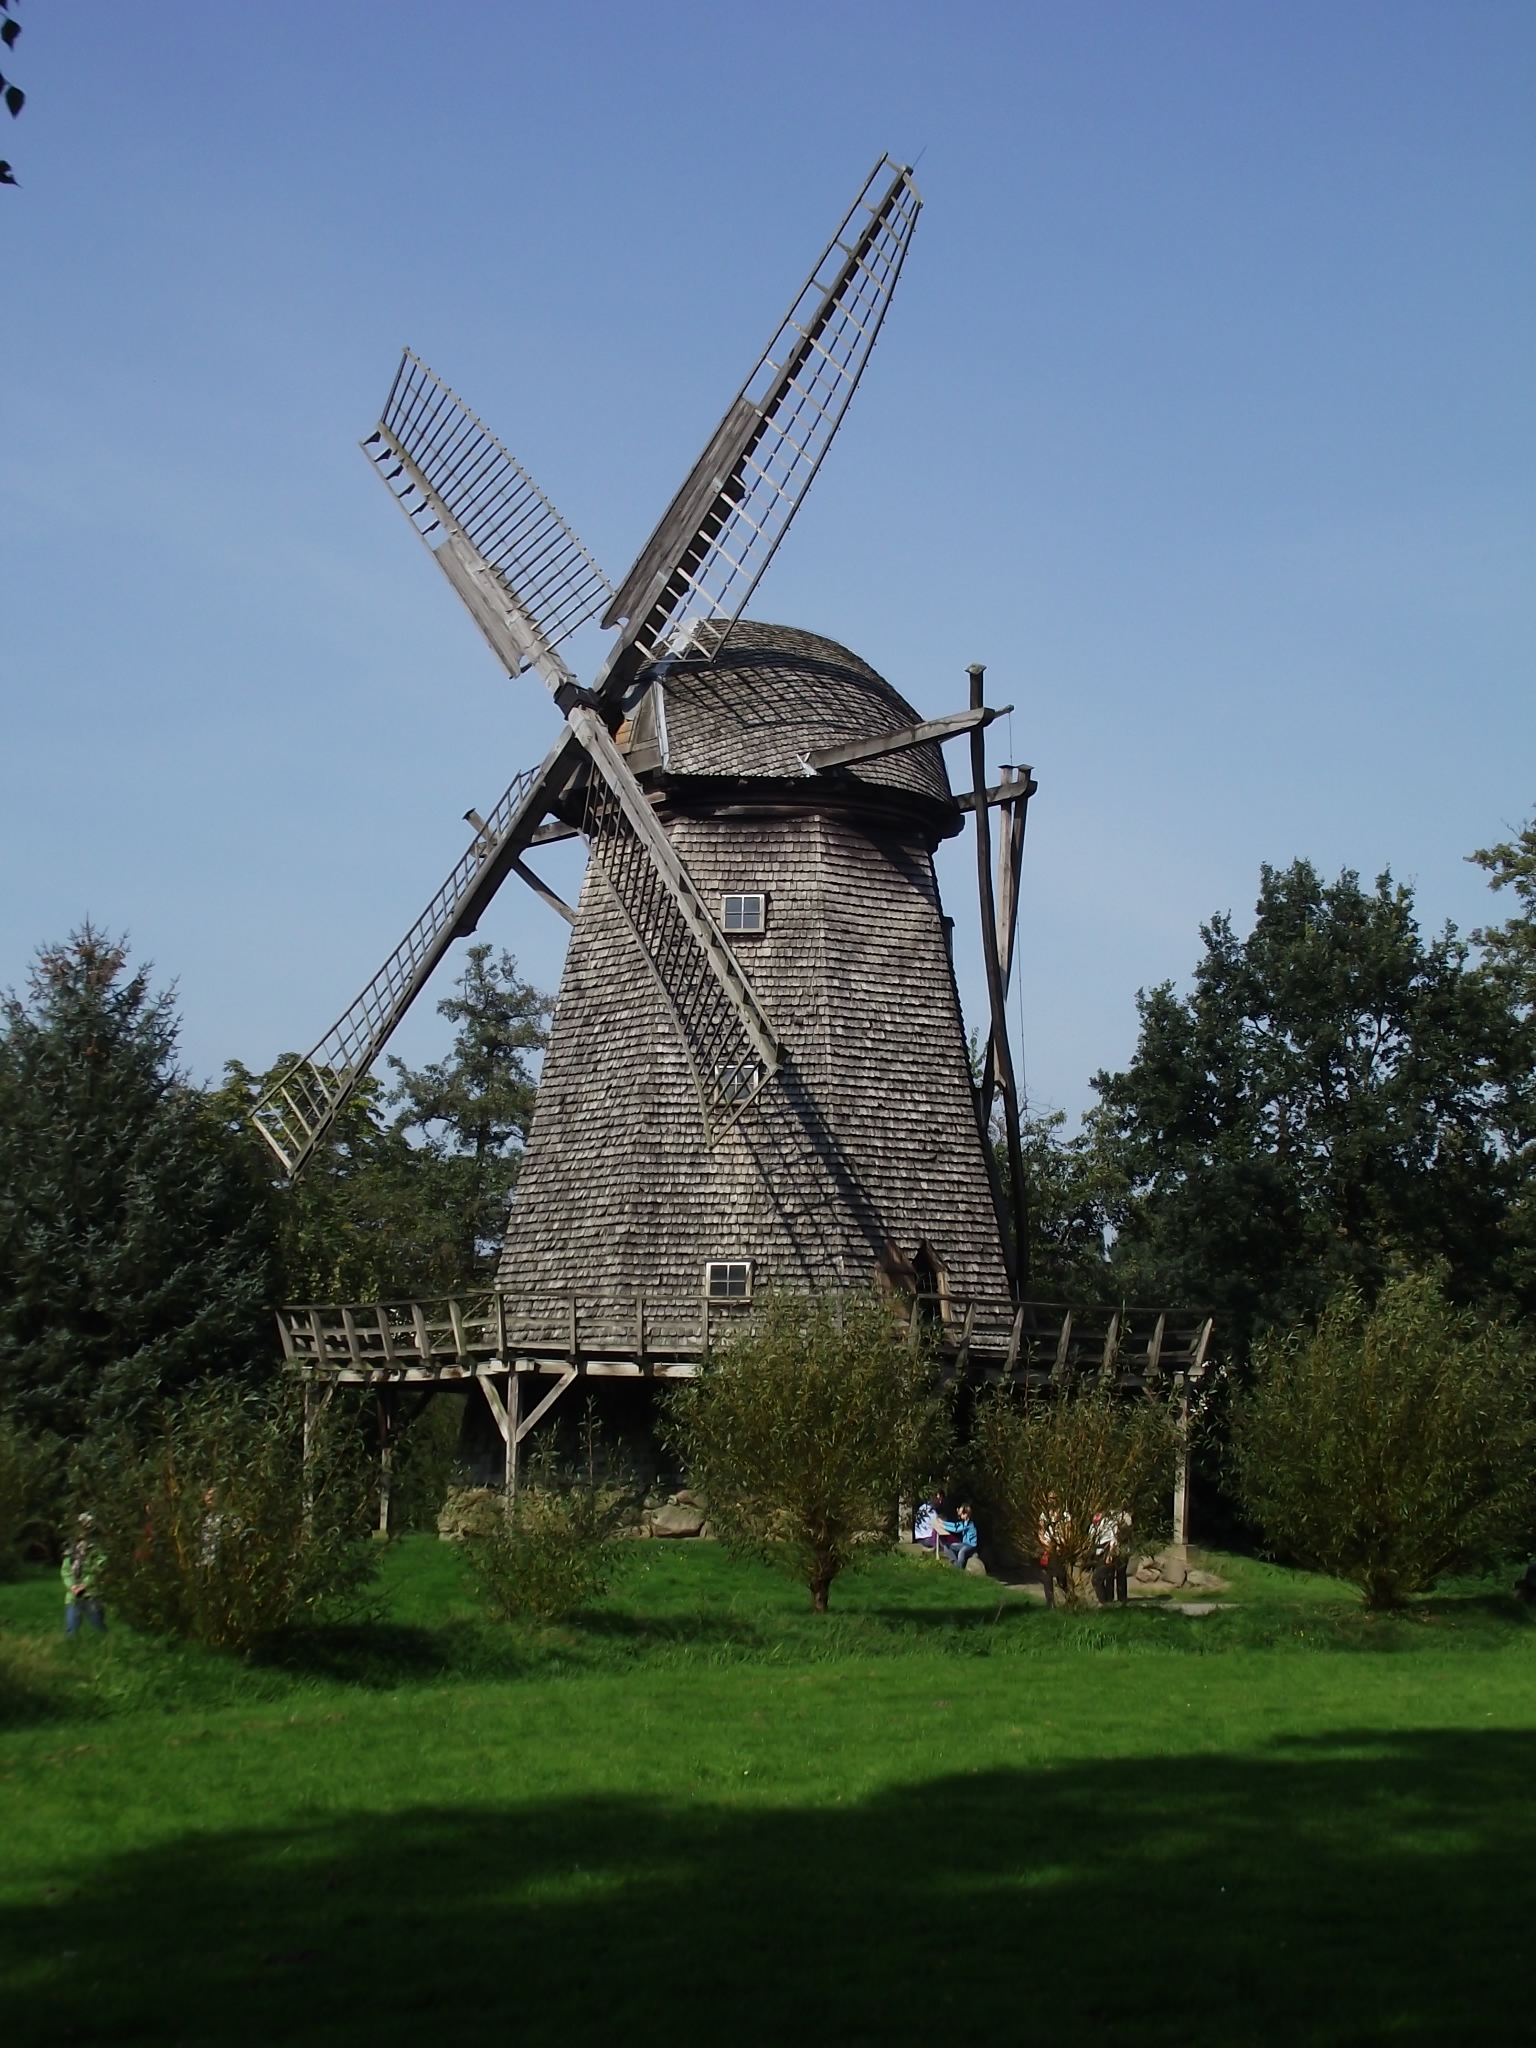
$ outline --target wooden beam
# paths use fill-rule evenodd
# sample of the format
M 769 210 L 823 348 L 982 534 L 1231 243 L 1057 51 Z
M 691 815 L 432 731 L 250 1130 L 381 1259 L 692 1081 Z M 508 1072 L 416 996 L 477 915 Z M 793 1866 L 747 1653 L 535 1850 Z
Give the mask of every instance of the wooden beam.
M 990 859 L 990 828 L 986 798 L 984 729 L 978 725 L 971 731 L 970 739 L 982 936 L 997 1077 L 1003 1096 L 1005 1133 L 1011 1185 L 1010 1216 L 1000 1219 L 1011 1288 L 1016 1302 L 1026 1298 L 1028 1291 L 1027 1191 L 1024 1180 L 1018 1099 L 1007 1032 L 1006 1000 L 997 945 L 997 928 Z M 982 664 L 971 664 L 969 672 L 973 708 L 981 708 L 985 669 Z
M 1014 708 L 1010 705 L 1002 707 L 980 707 L 896 729 L 892 732 L 837 746 L 810 750 L 805 758 L 809 771 L 818 773 L 824 770 L 911 749 L 930 742 L 940 742 L 989 724 Z

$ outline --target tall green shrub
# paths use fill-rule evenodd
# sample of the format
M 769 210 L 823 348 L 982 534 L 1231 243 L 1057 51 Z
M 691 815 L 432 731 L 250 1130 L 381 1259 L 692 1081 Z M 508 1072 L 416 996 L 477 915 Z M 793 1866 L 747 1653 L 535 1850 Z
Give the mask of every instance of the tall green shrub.
M 465 1552 L 480 1589 L 493 1611 L 504 1620 L 528 1616 L 547 1621 L 560 1620 L 578 1612 L 607 1590 L 628 1556 L 623 1530 L 636 1511 L 633 1491 L 623 1485 L 562 1471 L 546 1460 L 505 1513 L 488 1514 L 480 1528 L 465 1537 Z
M 1536 1381 L 1529 1358 L 1508 1332 L 1450 1308 L 1433 1278 L 1414 1276 L 1387 1285 L 1372 1311 L 1353 1287 L 1336 1295 L 1312 1332 L 1298 1331 L 1258 1347 L 1252 1387 L 1234 1403 L 1232 1445 L 1237 1484 L 1245 1507 L 1278 1554 L 1358 1585 L 1368 1607 L 1387 1607 L 1434 1586 L 1447 1572 L 1484 1566 L 1527 1547 L 1536 1508 Z
M 55 1552 L 63 1506 L 63 1465 L 59 1440 L 34 1438 L 0 1416 L 0 1577 L 10 1576 L 28 1555 L 45 1556 Z
M 971 1451 L 987 1506 L 1008 1546 L 1022 1557 L 1036 1557 L 1047 1547 L 1071 1602 L 1082 1598 L 1096 1558 L 1095 1517 L 1129 1517 L 1130 1536 L 1143 1549 L 1152 1548 L 1168 1528 L 1179 1429 L 1169 1404 L 1151 1397 L 1118 1395 L 1097 1381 L 1031 1398 L 999 1388 L 979 1403 Z
M 768 1298 L 741 1334 L 715 1355 L 700 1376 L 669 1394 L 669 1432 L 695 1486 L 708 1498 L 711 1525 L 726 1543 L 774 1559 L 810 1589 L 813 1611 L 824 1613 L 835 1577 L 895 1540 L 898 1500 L 942 1464 L 947 1441 L 946 1419 L 930 1358 L 908 1346 L 906 1324 L 894 1320 L 890 1298 L 872 1294 L 809 1298 L 781 1295 Z
M 313 1421 L 305 1461 L 301 1395 L 289 1382 L 263 1394 L 214 1385 L 198 1389 L 162 1413 L 154 1429 L 138 1437 L 125 1432 L 89 1444 L 78 1466 L 83 1502 L 92 1510 L 106 1563 L 102 1590 L 107 1601 L 127 1622 L 148 1632 L 186 1636 L 213 1648 L 245 1651 L 287 1627 L 316 1618 L 327 1604 L 359 1590 L 374 1570 L 365 1521 L 370 1477 L 357 1432 L 331 1410 Z

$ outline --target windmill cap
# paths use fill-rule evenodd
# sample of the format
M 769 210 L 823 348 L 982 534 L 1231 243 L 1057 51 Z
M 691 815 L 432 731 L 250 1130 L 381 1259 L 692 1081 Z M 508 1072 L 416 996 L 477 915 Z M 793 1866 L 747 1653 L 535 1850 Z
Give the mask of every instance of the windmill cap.
M 940 747 L 931 742 L 815 774 L 807 772 L 811 752 L 895 733 L 923 716 L 868 664 L 838 642 L 800 629 L 742 620 L 712 661 L 660 662 L 650 672 L 665 733 L 661 762 L 670 786 L 679 778 L 744 780 L 773 785 L 775 795 L 817 803 L 837 793 L 867 795 L 883 809 L 909 809 L 939 837 L 956 830 L 960 823 Z M 634 725 L 656 727 L 655 705 L 638 709 Z

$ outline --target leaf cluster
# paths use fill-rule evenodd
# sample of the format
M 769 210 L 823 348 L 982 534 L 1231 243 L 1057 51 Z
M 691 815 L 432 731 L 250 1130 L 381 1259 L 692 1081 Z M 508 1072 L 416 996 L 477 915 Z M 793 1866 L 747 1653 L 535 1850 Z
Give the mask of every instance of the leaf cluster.
M 311 1419 L 306 1460 L 301 1391 L 285 1380 L 264 1393 L 218 1385 L 200 1387 L 164 1409 L 146 1438 L 121 1431 L 92 1439 L 77 1464 L 77 1485 L 103 1553 L 102 1589 L 107 1600 L 134 1626 L 150 1633 L 185 1637 L 216 1649 L 248 1650 L 359 1592 L 374 1570 L 365 1517 L 371 1479 L 356 1430 L 332 1410 Z
M 1449 1306 L 1435 1277 L 1411 1276 L 1389 1282 L 1372 1310 L 1358 1289 L 1345 1286 L 1325 1309 L 1315 1328 L 1265 1340 L 1255 1355 L 1251 1387 L 1232 1406 L 1232 1459 L 1238 1489 L 1246 1509 L 1278 1554 L 1358 1585 L 1369 1607 L 1393 1606 L 1452 1572 L 1485 1567 L 1526 1547 L 1536 1520 L 1536 1376 L 1528 1353 L 1507 1330 Z
M 896 1540 L 898 1502 L 943 1465 L 949 1426 L 930 1356 L 909 1344 L 906 1324 L 894 1319 L 890 1297 L 871 1294 L 807 1298 L 778 1293 L 765 1299 L 743 1330 L 711 1359 L 699 1377 L 668 1394 L 667 1431 L 695 1486 L 709 1499 L 711 1524 L 725 1543 L 772 1559 L 810 1588 L 814 1611 L 825 1611 L 831 1584 L 842 1572 Z

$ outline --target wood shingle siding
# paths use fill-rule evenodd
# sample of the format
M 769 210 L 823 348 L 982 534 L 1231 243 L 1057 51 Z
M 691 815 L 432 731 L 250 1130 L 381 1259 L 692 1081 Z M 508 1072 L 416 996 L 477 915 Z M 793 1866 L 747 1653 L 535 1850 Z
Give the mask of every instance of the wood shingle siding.
M 654 744 L 657 763 L 640 777 L 705 900 L 761 889 L 769 899 L 766 930 L 738 940 L 739 957 L 787 1050 L 784 1067 L 714 1147 L 707 1145 L 698 1095 L 674 1018 L 594 858 L 581 892 L 529 1141 L 497 1282 L 511 1296 L 577 1289 L 585 1298 L 697 1297 L 710 1259 L 752 1260 L 754 1289 L 866 1285 L 888 1239 L 909 1255 L 926 1242 L 960 1294 L 1005 1295 L 1008 1286 L 971 1095 L 964 1038 L 932 862 L 933 846 L 960 825 L 938 746 L 926 745 L 816 777 L 799 765 L 808 750 L 910 725 L 917 715 L 875 672 L 834 643 L 786 629 L 742 624 L 712 666 L 667 665 L 662 717 L 633 722 L 636 748 Z

